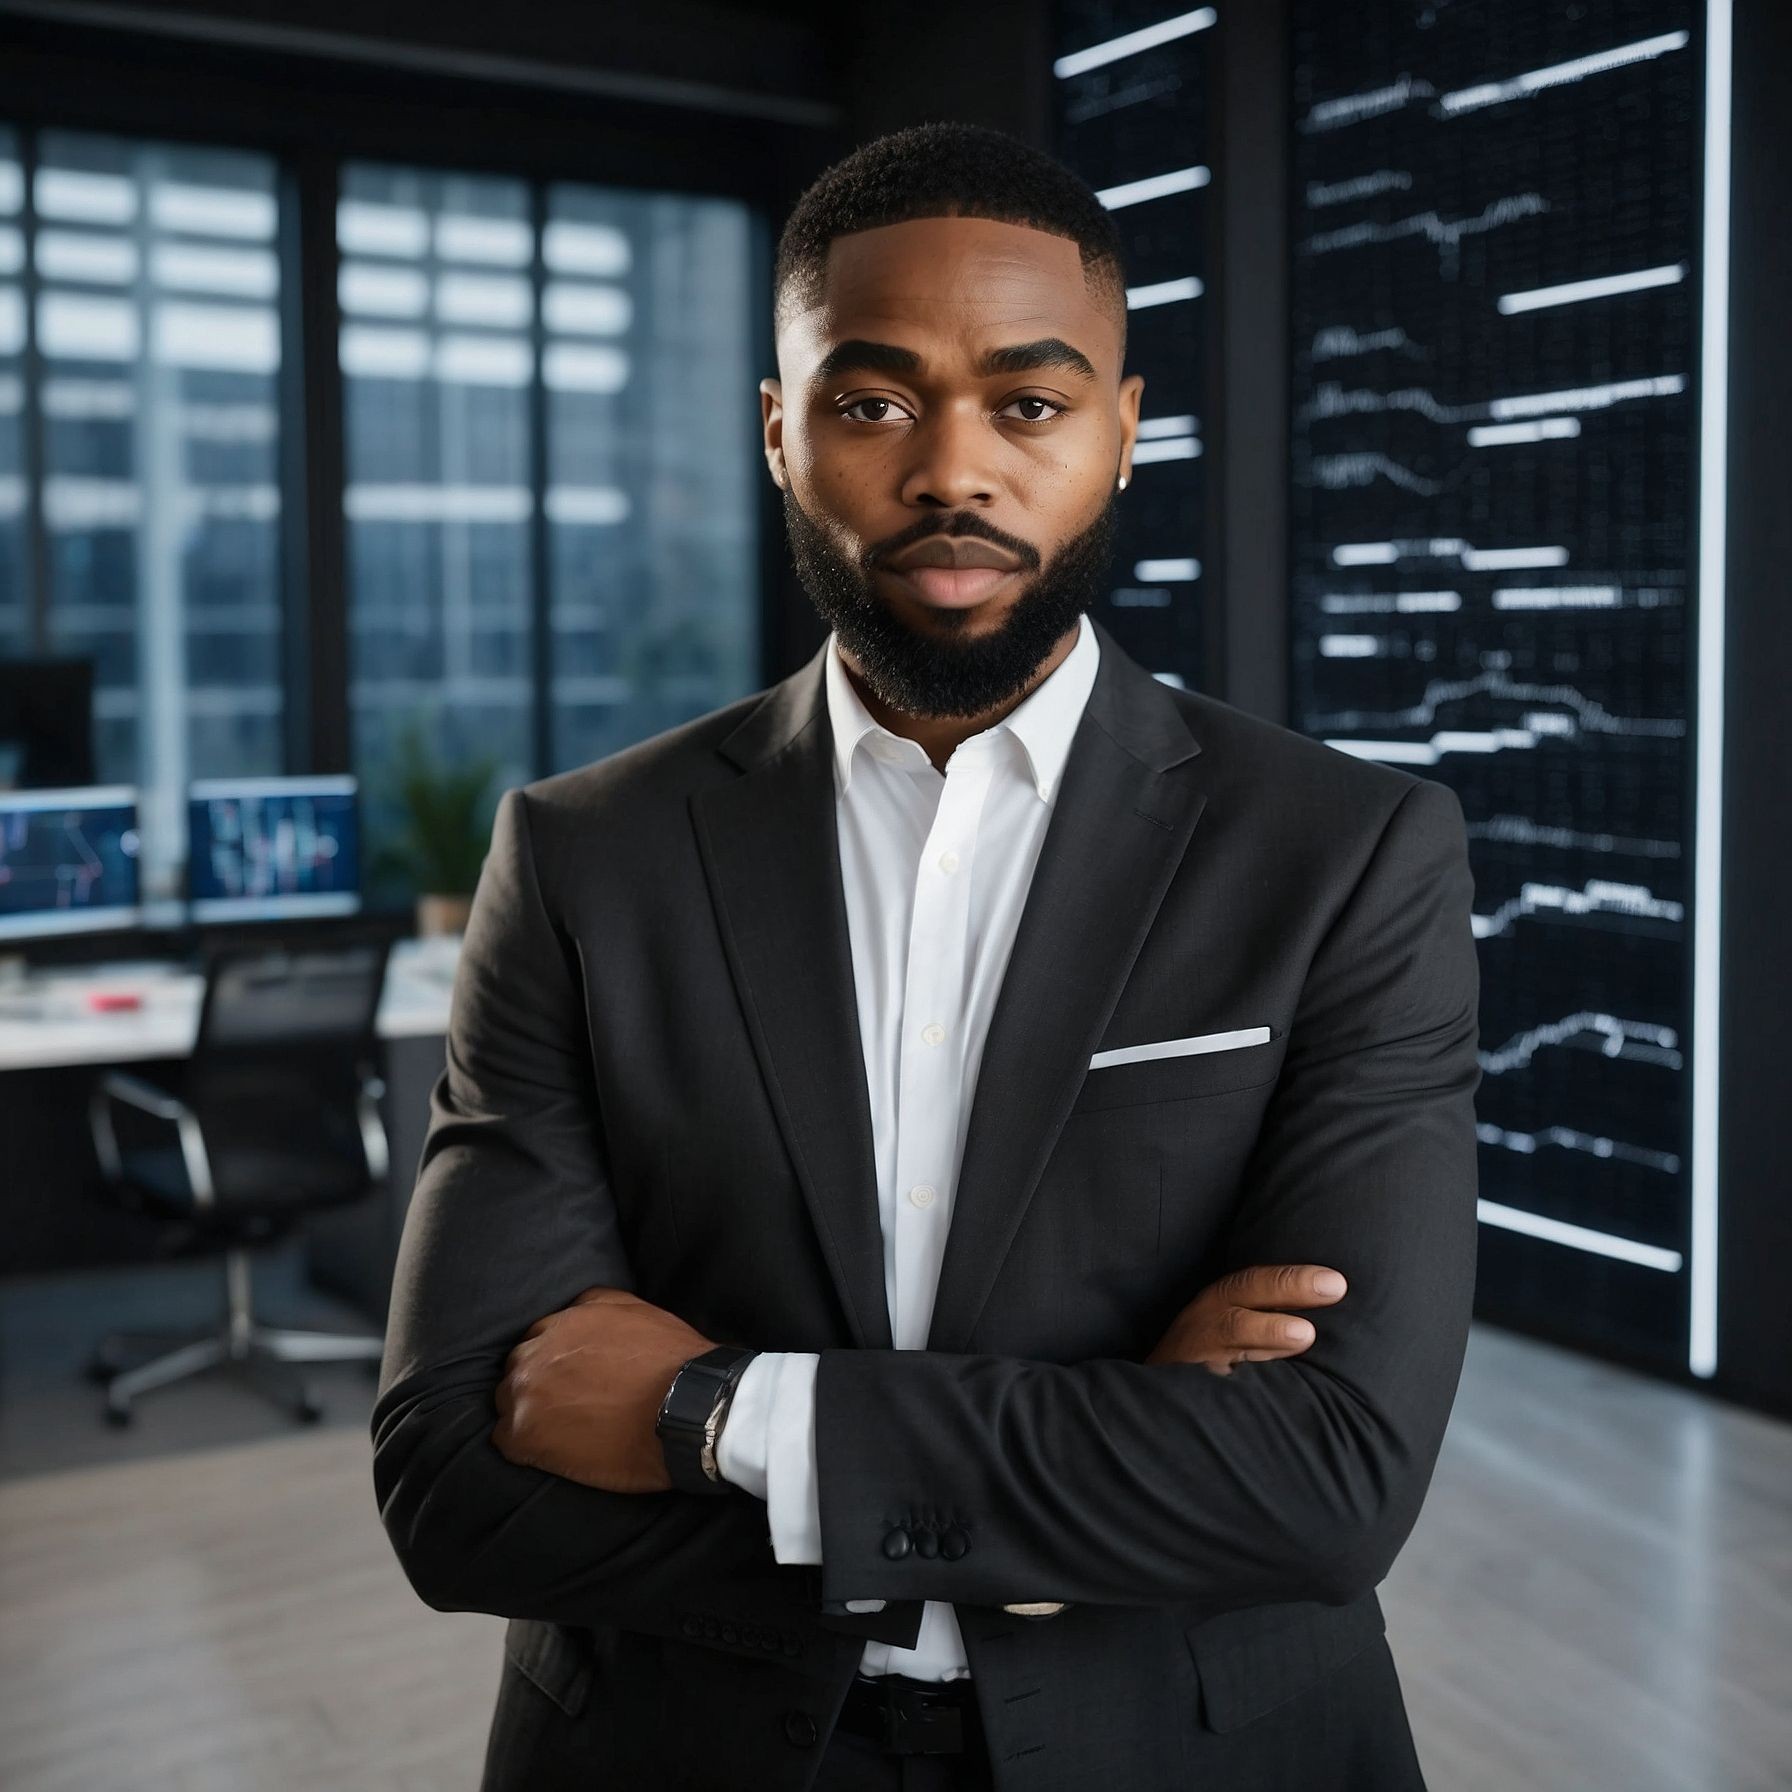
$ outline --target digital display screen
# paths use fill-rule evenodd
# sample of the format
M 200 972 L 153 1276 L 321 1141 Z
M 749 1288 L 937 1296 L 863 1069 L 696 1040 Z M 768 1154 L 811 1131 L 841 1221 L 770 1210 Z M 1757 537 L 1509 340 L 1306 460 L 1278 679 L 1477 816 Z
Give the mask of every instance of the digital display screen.
M 1456 4 L 1294 0 L 1292 133 L 1291 704 L 1293 725 L 1339 749 L 1445 782 L 1460 796 L 1469 826 L 1482 971 L 1482 1082 L 1479 1092 L 1482 1287 L 1498 1303 L 1647 1355 L 1680 1353 L 1687 1327 L 1692 703 L 1702 108 L 1702 12 L 1681 0 L 1465 0 Z
M 189 888 L 193 918 L 200 922 L 253 921 L 356 912 L 360 902 L 359 832 L 356 779 L 346 776 L 322 778 L 273 778 L 195 783 L 189 790 Z
M 1120 0 L 1073 0 L 1056 7 L 1054 79 L 1056 154 L 1096 190 L 1119 232 L 1127 279 L 1127 344 L 1123 371 L 1143 375 L 1144 388 L 1129 487 L 1115 502 L 1116 542 L 1111 587 L 1096 612 L 1126 651 L 1159 676 L 1190 688 L 1204 682 L 1201 587 L 1205 505 L 1207 298 L 1206 231 L 1212 199 L 1206 73 L 1216 15 L 1210 6 L 1175 12 Z
M 0 792 L 0 940 L 33 938 L 132 926 L 139 918 L 140 896 L 136 792 L 130 787 L 82 787 L 60 790 Z

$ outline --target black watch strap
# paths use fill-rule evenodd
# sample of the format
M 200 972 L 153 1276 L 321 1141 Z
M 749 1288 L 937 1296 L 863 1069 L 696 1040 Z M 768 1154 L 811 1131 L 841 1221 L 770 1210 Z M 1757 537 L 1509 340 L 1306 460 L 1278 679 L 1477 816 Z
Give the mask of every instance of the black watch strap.
M 715 1439 L 739 1380 L 757 1350 L 724 1344 L 690 1359 L 680 1367 L 660 1407 L 656 1426 L 668 1472 L 676 1489 L 709 1494 L 725 1494 L 730 1484 L 721 1476 L 715 1455 Z

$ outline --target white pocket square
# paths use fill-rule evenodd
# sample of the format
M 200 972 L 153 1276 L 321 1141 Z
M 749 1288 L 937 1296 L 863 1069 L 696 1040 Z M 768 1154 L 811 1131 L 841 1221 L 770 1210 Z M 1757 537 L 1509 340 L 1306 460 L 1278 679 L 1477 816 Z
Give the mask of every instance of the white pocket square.
M 1271 1030 L 1267 1025 L 1116 1048 L 1098 1052 L 1091 1058 L 1089 1068 L 1095 1069 L 1139 1061 L 1230 1049 L 1266 1043 L 1270 1040 Z

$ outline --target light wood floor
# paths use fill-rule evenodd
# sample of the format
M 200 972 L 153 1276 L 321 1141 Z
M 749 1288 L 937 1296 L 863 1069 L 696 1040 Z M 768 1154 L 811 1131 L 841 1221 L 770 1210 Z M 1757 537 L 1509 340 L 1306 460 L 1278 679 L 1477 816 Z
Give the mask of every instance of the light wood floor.
M 1381 1595 L 1432 1792 L 1784 1792 L 1792 1777 L 1792 1428 L 1485 1327 L 1477 1327 L 1452 1428 L 1424 1516 Z M 232 1447 L 0 1482 L 0 1783 L 10 1792 L 473 1792 L 497 1677 L 503 1623 L 492 1617 L 435 1614 L 415 1600 L 389 1552 L 374 1509 L 364 1432 L 336 1427 Z

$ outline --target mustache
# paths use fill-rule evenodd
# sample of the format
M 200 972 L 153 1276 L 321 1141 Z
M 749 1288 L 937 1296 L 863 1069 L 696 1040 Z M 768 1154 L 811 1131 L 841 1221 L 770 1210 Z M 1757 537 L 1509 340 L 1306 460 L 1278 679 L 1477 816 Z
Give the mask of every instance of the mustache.
M 1041 563 L 1040 555 L 1033 545 L 994 526 L 974 512 L 958 512 L 946 517 L 926 516 L 866 550 L 861 557 L 861 564 L 867 571 L 880 567 L 886 559 L 921 541 L 937 536 L 953 537 L 970 536 L 986 540 L 1010 553 L 1028 570 L 1037 571 Z

